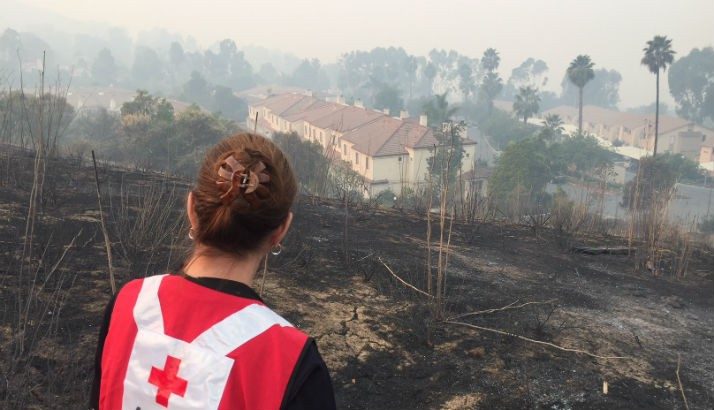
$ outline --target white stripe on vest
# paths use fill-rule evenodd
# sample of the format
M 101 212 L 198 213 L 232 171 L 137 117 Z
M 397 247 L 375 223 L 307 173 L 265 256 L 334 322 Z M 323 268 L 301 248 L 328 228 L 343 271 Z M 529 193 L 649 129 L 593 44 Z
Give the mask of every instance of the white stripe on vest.
M 276 325 L 287 327 L 292 325 L 264 305 L 254 304 L 230 315 L 205 331 L 190 343 L 165 335 L 162 313 L 158 298 L 158 290 L 165 275 L 144 278 L 133 312 L 138 330 L 130 358 L 124 385 L 123 408 L 128 410 L 173 409 L 217 409 L 234 361 L 226 355 Z

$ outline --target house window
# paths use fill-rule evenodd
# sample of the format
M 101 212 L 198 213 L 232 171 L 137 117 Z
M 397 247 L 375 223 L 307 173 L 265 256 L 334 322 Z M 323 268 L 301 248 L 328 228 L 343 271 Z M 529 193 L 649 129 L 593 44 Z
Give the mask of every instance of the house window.
M 346 144 L 343 144 L 343 155 L 347 155 L 347 149 Z
M 357 152 L 355 152 L 355 164 L 358 165 L 359 163 L 359 153 Z
M 365 160 L 365 166 L 368 171 L 369 168 L 369 157 L 366 157 Z

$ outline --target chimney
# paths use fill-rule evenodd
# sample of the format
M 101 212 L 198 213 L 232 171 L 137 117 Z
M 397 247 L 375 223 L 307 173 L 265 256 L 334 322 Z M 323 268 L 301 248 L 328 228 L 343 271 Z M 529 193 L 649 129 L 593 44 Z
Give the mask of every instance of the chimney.
M 427 115 L 425 114 L 421 114 L 419 118 L 419 124 L 422 126 L 428 126 L 428 122 Z
M 401 110 L 400 113 L 399 118 L 402 120 L 409 118 L 409 116 L 408 111 L 404 110 Z
M 359 98 L 355 100 L 354 105 L 356 107 L 360 108 L 364 108 L 364 106 L 361 99 Z
M 382 113 L 388 116 L 390 113 L 390 112 L 389 108 L 384 108 L 382 111 Z

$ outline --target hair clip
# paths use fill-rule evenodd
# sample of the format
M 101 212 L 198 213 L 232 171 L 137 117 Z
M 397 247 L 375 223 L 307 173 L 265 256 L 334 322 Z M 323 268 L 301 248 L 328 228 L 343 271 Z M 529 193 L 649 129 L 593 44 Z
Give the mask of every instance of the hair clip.
M 223 164 L 219 167 L 218 172 L 219 177 L 224 179 L 215 182 L 220 186 L 230 185 L 226 191 L 219 197 L 229 204 L 241 191 L 246 194 L 254 193 L 260 185 L 270 181 L 270 176 L 264 172 L 266 168 L 265 164 L 261 160 L 251 168 L 253 169 L 248 169 L 242 164 L 232 155 L 225 159 Z M 227 165 L 230 169 L 230 171 L 223 166 Z

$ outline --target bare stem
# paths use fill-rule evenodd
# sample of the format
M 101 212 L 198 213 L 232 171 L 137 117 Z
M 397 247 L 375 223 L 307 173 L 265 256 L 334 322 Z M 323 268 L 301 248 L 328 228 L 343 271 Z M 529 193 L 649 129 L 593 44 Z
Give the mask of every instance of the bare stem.
M 688 402 L 686 398 L 682 383 L 681 381 L 679 372 L 680 372 L 681 359 L 681 355 L 679 353 L 678 355 L 678 359 L 677 363 L 676 376 L 678 384 L 684 403 L 686 409 L 689 410 Z
M 447 320 L 444 323 L 463 326 L 478 330 L 485 331 L 515 338 L 537 344 L 548 346 L 558 350 L 582 354 L 595 358 L 607 360 L 622 359 L 631 359 L 631 357 L 621 356 L 602 356 L 583 350 L 560 346 L 553 343 L 537 340 L 505 331 L 480 326 L 467 323 Z
M 100 223 L 104 238 L 109 272 L 110 283 L 112 294 L 116 294 L 116 286 L 113 268 L 111 247 L 108 232 L 106 228 L 102 207 L 100 188 L 96 159 L 94 151 L 92 149 L 92 156 L 94 168 L 96 188 L 100 219 Z
M 472 312 L 462 314 L 454 316 L 446 319 L 452 321 L 457 319 L 461 319 L 467 317 L 498 312 L 507 310 L 516 309 L 522 308 L 529 305 L 544 304 L 549 304 L 554 302 L 558 299 L 552 299 L 544 301 L 536 301 L 526 302 L 519 305 L 514 305 L 519 301 L 517 300 L 503 307 L 499 308 L 495 308 Z
M 378 258 L 379 262 L 387 269 L 389 273 L 393 276 L 399 281 L 406 286 L 419 293 L 427 297 L 432 298 L 433 298 L 433 296 L 421 290 L 405 281 L 393 272 L 391 268 L 380 258 Z

